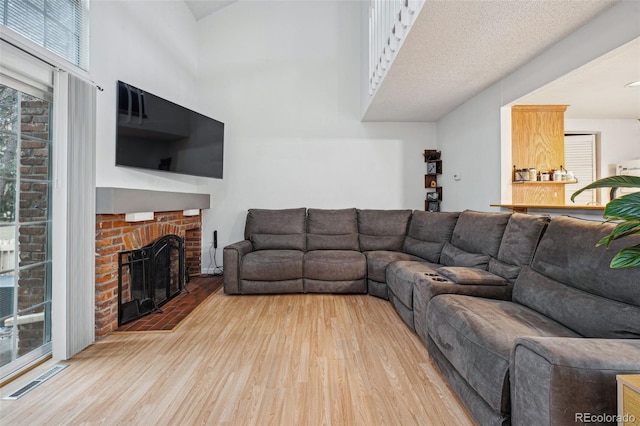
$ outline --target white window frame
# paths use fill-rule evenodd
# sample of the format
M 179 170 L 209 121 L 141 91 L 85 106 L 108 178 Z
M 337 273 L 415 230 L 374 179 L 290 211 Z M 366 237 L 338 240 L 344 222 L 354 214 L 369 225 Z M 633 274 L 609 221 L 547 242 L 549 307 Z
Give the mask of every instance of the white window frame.
M 53 67 L 14 47 L 5 45 L 4 42 L 0 42 L 0 52 L 2 52 L 2 62 L 0 67 L 7 78 L 0 77 L 0 83 L 13 87 L 22 92 L 39 97 L 43 96 L 39 92 L 50 93 L 53 87 L 56 72 Z M 54 337 L 54 312 L 55 294 L 61 286 L 66 286 L 66 282 L 61 282 L 57 274 L 54 258 L 55 248 L 50 240 L 52 279 L 52 295 L 51 304 L 52 310 L 51 327 L 52 333 L 50 341 L 19 358 L 19 362 L 6 365 L 0 368 L 0 378 L 5 379 L 18 374 L 24 369 L 41 359 L 47 357 L 51 354 Z M 55 139 L 55 130 L 51 138 L 52 148 L 52 156 L 55 156 L 56 145 L 60 142 Z M 52 236 L 56 226 L 55 214 L 52 209 L 51 225 L 52 229 Z M 60 127 L 55 120 L 56 106 L 54 102 L 52 114 L 54 118 L 53 128 Z M 52 178 L 56 172 L 56 165 L 53 163 Z M 52 193 L 51 205 L 55 206 Z M 55 93 L 52 100 L 55 102 Z M 51 101 L 50 97 L 46 100 Z
M 0 21 L 0 37 L 17 46 L 24 46 L 28 48 L 27 52 L 35 55 L 39 58 L 54 66 L 67 70 L 71 67 L 75 68 L 72 73 L 77 74 L 80 72 L 85 74 L 84 77 L 88 79 L 88 73 L 90 60 L 89 53 L 89 14 L 90 0 L 81 0 L 80 3 L 83 10 L 80 24 L 82 28 L 80 29 L 79 52 L 80 56 L 78 64 L 72 62 L 41 45 L 16 31 L 4 25 Z

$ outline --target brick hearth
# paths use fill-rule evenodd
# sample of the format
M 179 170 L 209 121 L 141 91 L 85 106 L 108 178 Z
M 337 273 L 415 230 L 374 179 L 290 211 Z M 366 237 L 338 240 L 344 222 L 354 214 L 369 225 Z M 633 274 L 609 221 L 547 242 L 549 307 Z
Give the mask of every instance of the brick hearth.
M 184 216 L 181 211 L 156 212 L 153 220 L 138 222 L 125 222 L 125 214 L 96 214 L 96 274 L 95 283 L 96 339 L 100 339 L 118 327 L 118 293 L 118 252 L 140 248 L 155 241 L 162 236 L 169 234 L 174 234 L 185 238 L 186 265 L 192 274 L 199 274 L 201 267 L 201 214 L 194 216 Z

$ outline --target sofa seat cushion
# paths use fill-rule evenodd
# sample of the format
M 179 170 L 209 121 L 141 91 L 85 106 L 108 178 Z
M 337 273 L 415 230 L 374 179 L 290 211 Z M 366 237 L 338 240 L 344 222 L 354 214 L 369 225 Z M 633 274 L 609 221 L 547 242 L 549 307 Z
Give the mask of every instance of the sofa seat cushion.
M 440 295 L 433 298 L 427 306 L 427 314 L 426 319 L 429 335 L 438 348 L 469 385 L 497 412 L 509 413 L 509 372 L 510 352 L 516 337 L 581 337 L 576 333 L 554 321 L 524 306 L 512 302 L 457 295 Z
M 304 277 L 310 279 L 330 281 L 334 281 L 357 280 L 366 278 L 366 257 L 361 253 L 356 251 L 342 250 L 318 250 L 306 252 L 304 256 Z
M 241 275 L 241 279 L 253 281 L 275 281 L 299 279 L 303 278 L 303 258 L 304 252 L 295 250 L 262 250 L 249 253 L 242 258 Z
M 450 243 L 446 243 L 441 253 L 440 261 L 443 265 L 465 267 L 482 269 L 486 270 L 491 259 L 491 255 L 476 253 L 472 253 L 459 248 Z
M 251 240 L 254 250 L 258 251 L 261 250 L 294 250 L 305 251 L 305 234 L 264 234 L 256 233 L 251 236 Z
M 459 267 L 441 267 L 436 270 L 437 273 L 457 284 L 464 285 L 507 285 L 508 283 L 506 279 L 500 276 L 487 271 L 475 268 Z
M 471 296 L 499 300 L 511 300 L 513 285 L 510 284 L 502 286 L 488 285 L 482 285 L 456 284 L 451 281 L 436 281 L 429 279 L 417 281 L 414 285 L 413 294 L 414 329 L 424 342 L 428 344 L 427 307 L 432 299 L 438 295 L 451 294 Z
M 408 308 L 413 309 L 413 289 L 417 281 L 426 279 L 425 273 L 436 274 L 435 269 L 440 265 L 414 261 L 401 260 L 393 262 L 387 267 L 386 274 L 386 278 L 387 286 L 394 296 Z
M 367 259 L 367 275 L 370 280 L 373 280 L 381 283 L 386 282 L 386 269 L 389 264 L 395 261 L 406 260 L 421 261 L 422 259 L 416 256 L 396 251 L 369 251 L 364 253 Z

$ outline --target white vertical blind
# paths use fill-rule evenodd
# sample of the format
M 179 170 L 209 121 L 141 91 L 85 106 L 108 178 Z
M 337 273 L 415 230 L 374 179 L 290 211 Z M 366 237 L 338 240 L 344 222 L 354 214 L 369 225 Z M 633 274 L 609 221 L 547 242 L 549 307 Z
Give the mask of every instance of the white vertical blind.
M 79 352 L 94 341 L 95 329 L 94 287 L 95 273 L 95 136 L 95 121 L 96 87 L 70 74 L 69 79 L 69 100 L 67 160 L 70 166 L 67 172 L 68 195 L 67 202 L 67 281 L 67 358 Z
M 585 135 L 569 135 L 565 136 L 565 167 L 567 171 L 572 171 L 577 179 L 579 183 L 571 184 L 567 184 L 565 188 L 565 202 L 568 206 L 572 204 L 570 197 L 574 192 L 597 179 L 596 172 L 596 156 L 595 135 L 589 134 Z M 579 195 L 575 200 L 575 205 L 583 205 L 592 204 L 597 202 L 597 195 L 596 190 L 588 190 Z
M 88 60 L 88 0 L 2 0 L 0 4 L 0 23 L 42 47 L 83 69 L 87 70 Z

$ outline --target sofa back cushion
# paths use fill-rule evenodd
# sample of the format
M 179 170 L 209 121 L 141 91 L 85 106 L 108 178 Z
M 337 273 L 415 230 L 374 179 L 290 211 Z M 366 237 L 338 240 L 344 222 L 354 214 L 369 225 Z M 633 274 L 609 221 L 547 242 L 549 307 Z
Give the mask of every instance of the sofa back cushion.
M 518 213 L 513 213 L 509 219 L 496 257 L 490 259 L 488 267 L 489 271 L 506 279 L 513 284 L 518 276 L 523 266 L 530 265 L 539 242 L 547 227 L 550 220 L 549 216 L 541 216 Z
M 441 254 L 440 263 L 446 266 L 454 266 L 473 267 L 483 269 L 487 269 L 491 257 L 497 256 L 504 232 L 510 217 L 512 213 L 502 213 L 480 212 L 465 210 L 459 216 L 452 234 L 451 243 L 446 243 Z
M 440 255 L 445 244 L 451 240 L 452 234 L 460 213 L 455 211 L 451 213 L 419 211 L 414 211 L 409 226 L 407 236 L 404 241 L 403 252 L 420 257 L 433 263 L 438 263 L 440 259 Z
M 360 249 L 362 251 L 375 251 L 379 250 L 396 251 L 401 251 L 412 212 L 411 210 L 361 210 L 357 210 L 358 220 L 358 226 Z
M 513 294 L 513 300 L 545 315 L 586 337 L 601 338 L 640 338 L 640 268 L 611 269 L 609 264 L 615 254 L 624 247 L 640 243 L 640 236 L 629 236 L 613 242 L 609 249 L 594 245 L 614 228 L 614 224 L 560 216 L 552 219 L 541 240 L 530 268 L 525 267 L 515 283 Z
M 306 246 L 306 208 L 271 210 L 263 209 L 250 209 L 248 212 L 245 227 L 245 239 L 250 240 L 254 250 L 283 249 L 304 251 Z
M 359 250 L 357 217 L 357 213 L 355 207 L 350 209 L 331 210 L 319 209 L 308 209 L 307 222 L 307 250 Z

